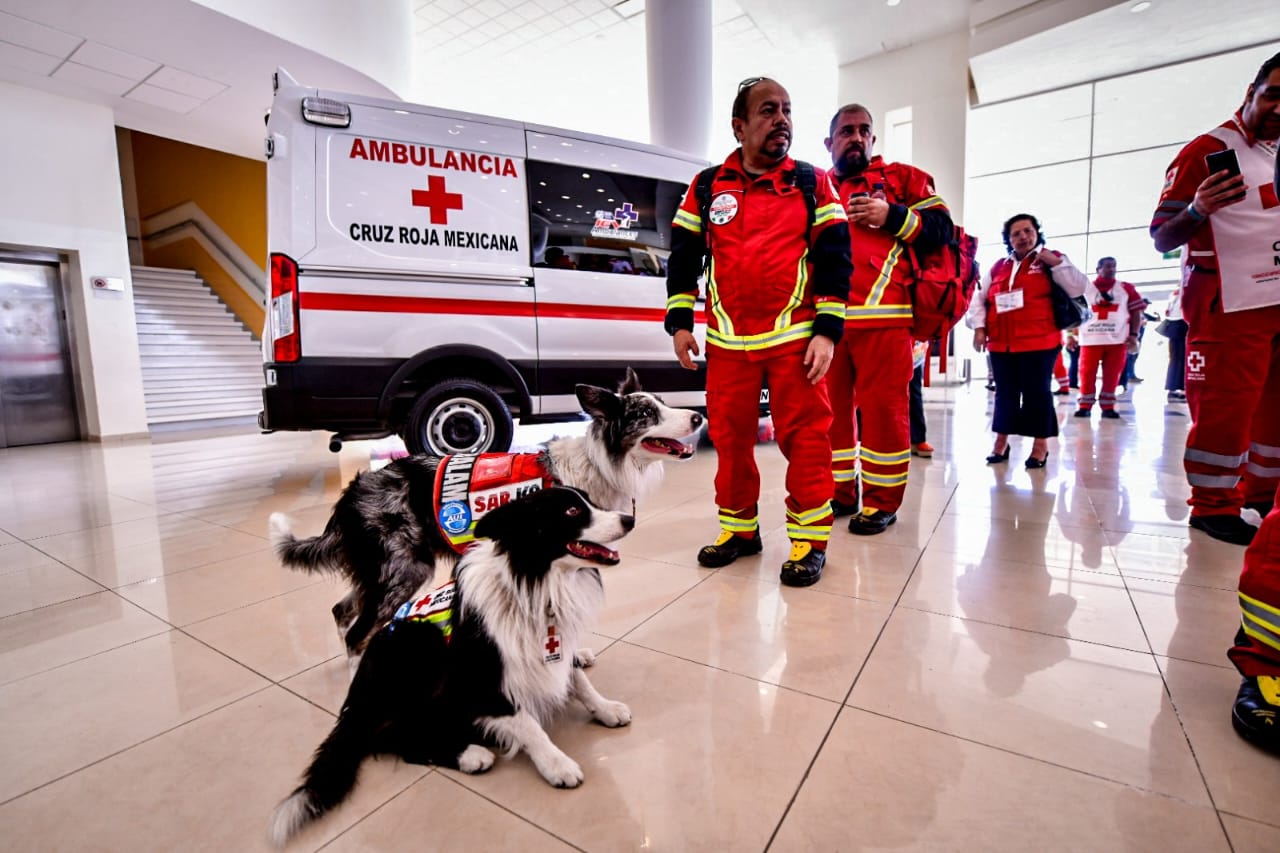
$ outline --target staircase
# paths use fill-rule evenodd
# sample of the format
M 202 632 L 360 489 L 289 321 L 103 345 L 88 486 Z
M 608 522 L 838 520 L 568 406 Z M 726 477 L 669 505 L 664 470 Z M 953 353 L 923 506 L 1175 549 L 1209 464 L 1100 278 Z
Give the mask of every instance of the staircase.
M 254 336 L 194 272 L 182 270 L 135 266 L 132 271 L 133 291 L 148 425 L 154 429 L 207 426 L 212 423 L 253 422 L 261 408 L 262 364 L 261 348 Z

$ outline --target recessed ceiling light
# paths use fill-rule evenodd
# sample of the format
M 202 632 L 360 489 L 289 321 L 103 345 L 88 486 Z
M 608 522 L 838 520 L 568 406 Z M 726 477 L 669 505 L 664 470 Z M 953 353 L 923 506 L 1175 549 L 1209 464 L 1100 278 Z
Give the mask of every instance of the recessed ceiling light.
M 887 0 L 887 5 L 891 7 L 897 6 L 902 0 Z
M 1142 2 L 1138 2 L 1130 8 L 1131 13 L 1139 13 L 1149 9 L 1152 5 L 1152 3 L 1145 0 Z

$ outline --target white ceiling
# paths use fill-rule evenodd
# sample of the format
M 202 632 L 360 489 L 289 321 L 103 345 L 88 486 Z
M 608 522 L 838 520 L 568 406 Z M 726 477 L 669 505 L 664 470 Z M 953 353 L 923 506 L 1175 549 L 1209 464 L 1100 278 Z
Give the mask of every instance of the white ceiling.
M 903 0 L 894 8 L 882 0 L 713 0 L 715 84 L 718 92 L 745 73 L 779 75 L 824 107 L 834 100 L 838 65 L 968 28 L 977 54 L 969 63 L 979 98 L 985 102 L 1280 38 L 1278 0 L 1157 0 L 1147 13 L 1130 14 L 1131 4 L 1100 0 Z M 261 156 L 262 116 L 271 99 L 270 74 L 280 64 L 306 85 L 394 97 L 384 86 L 340 63 L 188 0 L 0 0 L 0 79 L 111 107 L 120 125 L 255 158 Z M 412 11 L 415 80 L 404 97 L 646 140 L 648 136 L 644 0 L 405 0 Z
M 1130 0 L 970 58 L 970 69 L 979 100 L 984 103 L 1062 87 L 1239 48 L 1280 40 L 1280 0 L 1154 0 L 1146 11 L 1134 13 L 1135 0 Z
M 263 117 L 272 100 L 271 77 L 278 64 L 312 85 L 395 98 L 384 86 L 344 65 L 194 3 L 169 0 L 115 0 L 111 2 L 77 2 L 73 0 L 0 0 L 0 80 L 111 107 L 118 125 L 254 158 L 262 157 Z

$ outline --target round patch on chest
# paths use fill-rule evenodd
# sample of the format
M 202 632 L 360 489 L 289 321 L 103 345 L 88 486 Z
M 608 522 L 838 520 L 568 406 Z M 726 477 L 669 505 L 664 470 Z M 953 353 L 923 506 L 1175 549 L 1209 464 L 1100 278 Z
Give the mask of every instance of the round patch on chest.
M 709 218 L 712 224 L 723 225 L 731 221 L 737 214 L 739 207 L 739 203 L 735 195 L 731 193 L 722 193 L 712 200 L 709 210 Z

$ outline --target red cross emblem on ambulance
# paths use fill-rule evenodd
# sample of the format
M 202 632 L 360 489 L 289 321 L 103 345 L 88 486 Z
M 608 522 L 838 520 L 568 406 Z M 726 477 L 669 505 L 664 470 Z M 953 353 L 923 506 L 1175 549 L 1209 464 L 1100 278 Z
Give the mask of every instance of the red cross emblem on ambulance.
M 449 210 L 463 210 L 463 197 L 461 193 L 448 193 L 444 177 L 430 174 L 427 179 L 427 190 L 412 189 L 412 206 L 426 207 L 429 211 L 431 225 L 447 225 Z

